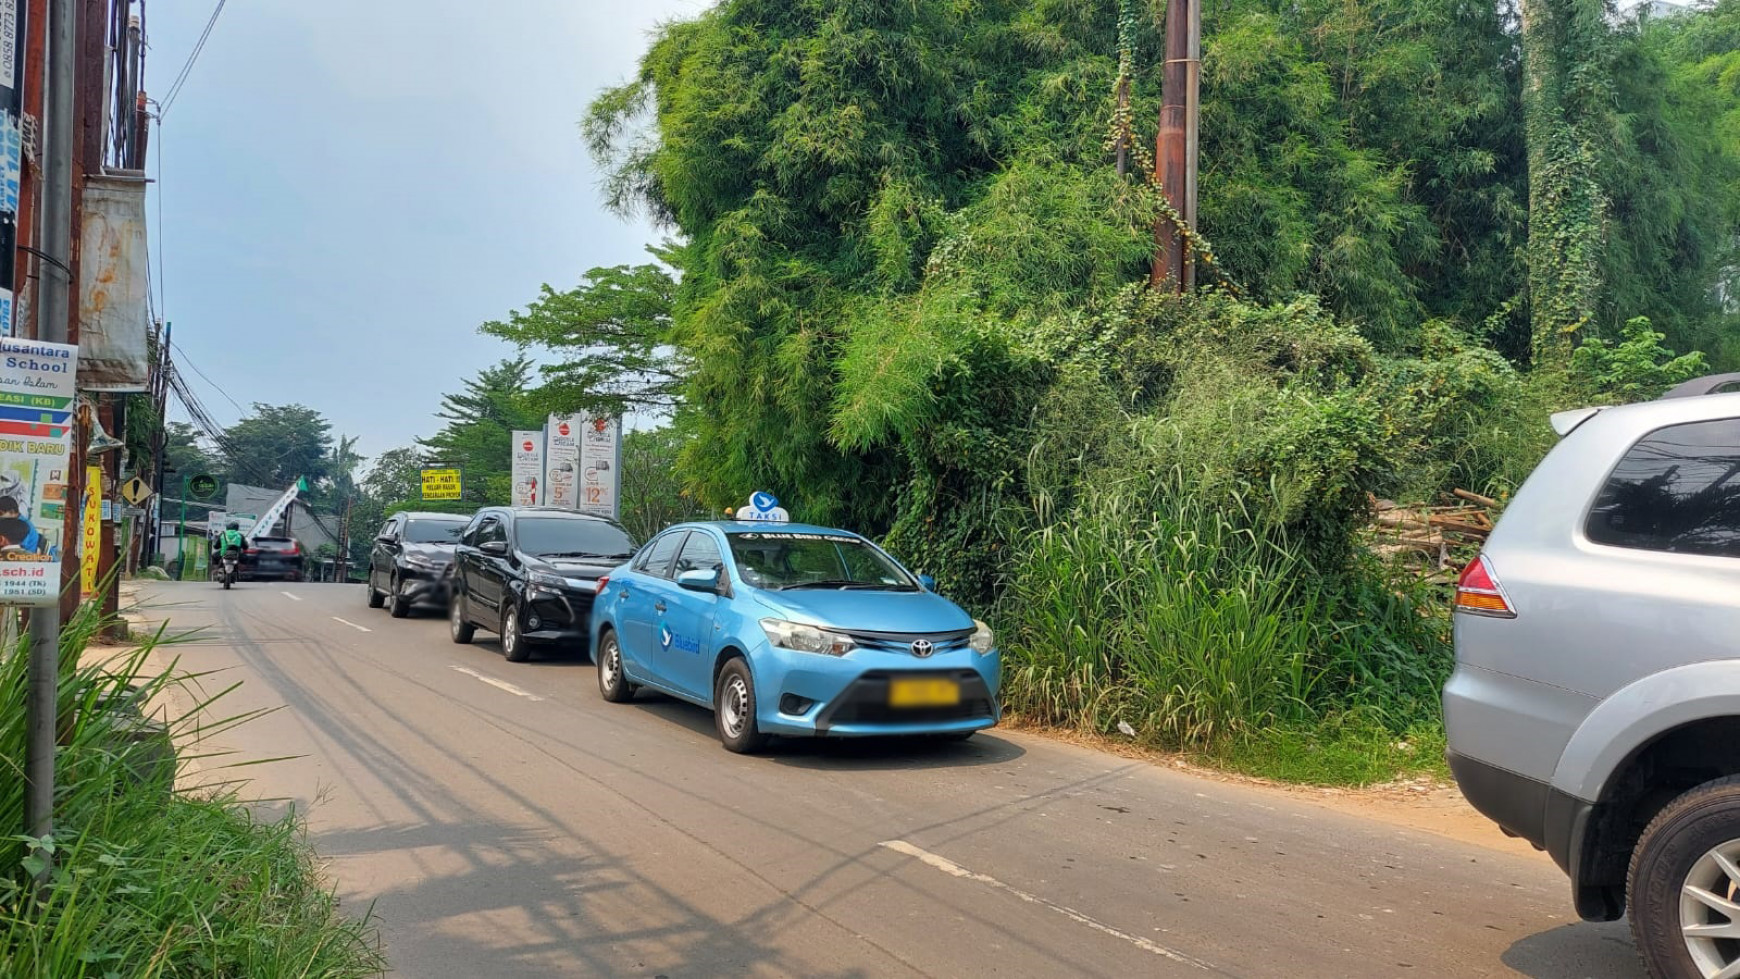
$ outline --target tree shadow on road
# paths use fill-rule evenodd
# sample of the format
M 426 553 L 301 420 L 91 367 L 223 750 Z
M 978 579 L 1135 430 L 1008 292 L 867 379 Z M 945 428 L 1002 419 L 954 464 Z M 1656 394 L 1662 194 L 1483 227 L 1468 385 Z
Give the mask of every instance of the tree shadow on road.
M 1643 976 L 1643 969 L 1632 942 L 1628 924 L 1623 921 L 1602 923 L 1576 922 L 1523 938 L 1508 948 L 1502 957 L 1503 964 L 1530 979 L 1623 979 Z

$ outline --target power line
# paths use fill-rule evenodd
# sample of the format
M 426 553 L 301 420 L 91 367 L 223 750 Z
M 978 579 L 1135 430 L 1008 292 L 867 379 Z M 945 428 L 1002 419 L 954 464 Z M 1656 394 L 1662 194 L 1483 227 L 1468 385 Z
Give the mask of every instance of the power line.
M 228 0 L 218 0 L 214 9 L 201 35 L 176 79 L 172 84 L 166 97 L 161 104 L 159 115 L 160 122 L 179 94 L 204 47 L 225 5 Z
M 241 412 L 244 417 L 249 410 L 244 407 L 231 396 L 219 385 L 197 367 L 186 354 L 184 349 L 172 341 L 170 345 L 173 352 L 180 354 L 182 361 L 207 383 Z

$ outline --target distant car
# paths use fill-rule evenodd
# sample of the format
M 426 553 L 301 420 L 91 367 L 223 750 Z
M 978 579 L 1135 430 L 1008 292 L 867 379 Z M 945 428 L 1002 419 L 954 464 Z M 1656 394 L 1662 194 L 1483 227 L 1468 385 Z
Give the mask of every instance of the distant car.
M 241 556 L 237 571 L 238 579 L 243 581 L 278 580 L 297 582 L 305 579 L 305 555 L 297 541 L 288 537 L 256 537 L 250 539 Z
M 1562 412 L 1551 420 L 1561 439 L 1518 490 L 1479 555 L 1461 575 L 1454 604 L 1456 667 L 1443 696 L 1449 765 L 1469 802 L 1509 832 L 1547 851 L 1571 879 L 1575 909 L 1586 920 L 1612 920 L 1629 913 L 1635 943 L 1651 975 L 1660 979 L 1740 977 L 1740 399 L 1740 375 L 1692 380 L 1650 403 Z
M 433 513 L 401 512 L 392 515 L 380 529 L 372 549 L 366 586 L 369 608 L 379 608 L 386 604 L 392 617 L 404 618 L 415 605 L 442 604 L 446 602 L 446 574 L 460 536 L 469 521 L 470 516 Z
M 533 645 L 569 645 L 585 648 L 598 578 L 635 553 L 636 545 L 630 534 L 612 520 L 568 510 L 542 507 L 491 507 L 480 510 L 462 532 L 452 566 L 449 611 L 451 639 L 457 643 L 470 643 L 477 628 L 499 632 L 506 660 L 520 663 L 530 658 Z
M 746 753 L 762 746 L 770 735 L 815 736 L 929 735 L 962 739 L 999 722 L 1000 657 L 991 631 L 865 538 L 839 529 L 780 523 L 722 522 L 677 525 L 654 538 L 636 558 L 601 581 L 592 627 L 599 688 L 606 701 L 626 702 L 641 685 L 714 709 L 718 734 L 727 749 Z

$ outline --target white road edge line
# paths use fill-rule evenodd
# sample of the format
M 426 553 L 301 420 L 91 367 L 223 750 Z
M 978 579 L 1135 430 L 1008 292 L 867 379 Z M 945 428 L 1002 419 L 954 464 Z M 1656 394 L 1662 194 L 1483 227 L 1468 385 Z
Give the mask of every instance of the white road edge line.
M 294 601 L 301 602 L 303 599 L 292 593 L 286 591 L 282 591 L 281 594 Z
M 1158 944 L 1145 938 L 1120 931 L 1077 911 L 1013 887 L 995 878 L 969 870 L 939 855 L 926 851 L 904 840 L 882 841 L 879 846 L 917 859 L 929 866 L 955 877 L 978 882 L 1011 895 L 1025 902 L 1042 906 L 1101 933 L 1123 940 L 1143 950 L 1179 963 L 1210 971 L 1210 965 L 1185 954 Z
M 536 702 L 544 699 L 512 684 L 483 674 L 463 666 L 451 665 L 450 669 L 460 673 L 468 675 L 485 683 L 509 693 Z
M 360 632 L 367 633 L 372 632 L 373 630 L 336 616 L 331 616 L 333 620 Z

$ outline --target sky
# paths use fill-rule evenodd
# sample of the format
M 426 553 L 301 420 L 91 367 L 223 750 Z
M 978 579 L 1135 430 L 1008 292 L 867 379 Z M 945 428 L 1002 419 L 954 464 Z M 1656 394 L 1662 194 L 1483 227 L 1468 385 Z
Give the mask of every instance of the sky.
M 439 399 L 481 368 L 513 354 L 512 345 L 477 334 L 477 326 L 534 300 L 542 283 L 569 289 L 592 267 L 649 261 L 644 248 L 664 235 L 643 222 L 625 222 L 602 208 L 598 174 L 578 132 L 592 96 L 631 77 L 652 30 L 663 21 L 693 17 L 708 5 L 700 0 L 236 0 L 227 3 L 182 88 L 150 136 L 148 214 L 158 315 L 171 322 L 178 361 L 203 404 L 219 424 L 232 424 L 255 402 L 308 404 L 371 457 L 435 431 Z M 215 0 L 180 0 L 148 4 L 146 92 L 164 99 L 210 16 Z

